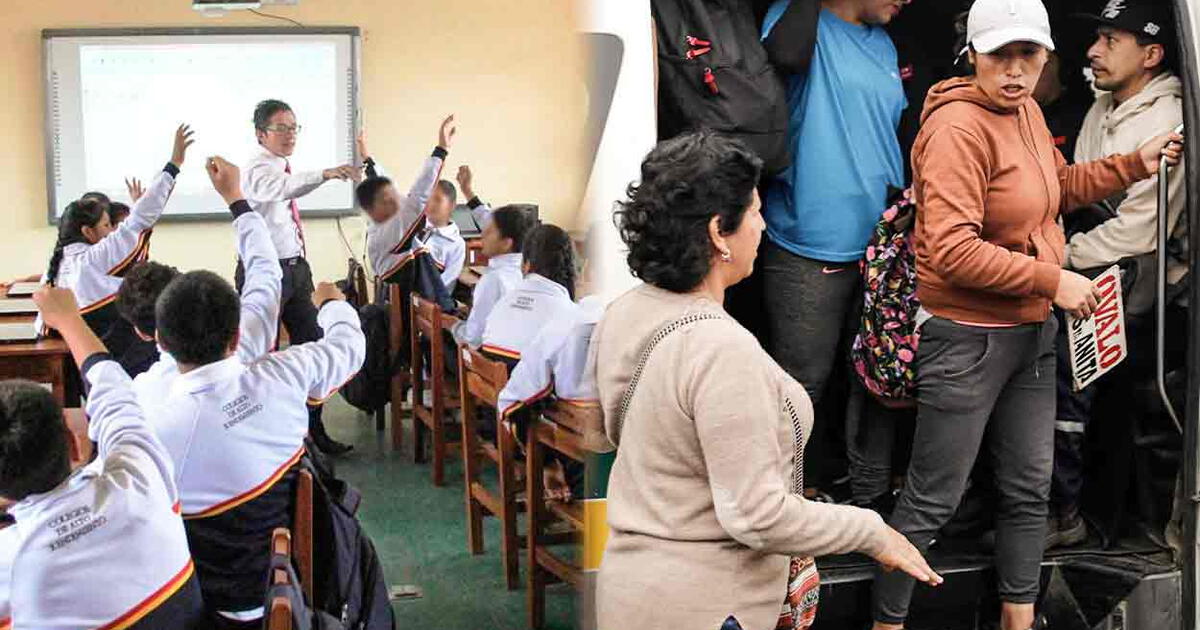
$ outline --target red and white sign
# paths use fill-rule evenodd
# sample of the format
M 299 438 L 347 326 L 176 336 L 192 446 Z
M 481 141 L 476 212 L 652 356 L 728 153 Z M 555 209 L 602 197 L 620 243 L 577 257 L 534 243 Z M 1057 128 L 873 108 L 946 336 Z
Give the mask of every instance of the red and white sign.
M 1068 314 L 1066 318 L 1068 329 L 1068 338 L 1075 391 L 1083 389 L 1123 361 L 1128 355 L 1125 326 L 1120 269 L 1114 265 L 1092 281 L 1101 294 L 1098 307 L 1090 317 L 1078 319 Z

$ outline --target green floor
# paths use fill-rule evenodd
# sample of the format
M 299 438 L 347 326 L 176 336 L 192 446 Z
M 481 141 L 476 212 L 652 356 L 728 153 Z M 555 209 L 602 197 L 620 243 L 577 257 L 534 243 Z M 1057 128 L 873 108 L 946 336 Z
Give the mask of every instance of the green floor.
M 521 630 L 527 628 L 526 589 L 507 591 L 504 585 L 499 554 L 497 519 L 485 519 L 485 555 L 473 556 L 467 552 L 461 463 L 455 457 L 446 468 L 446 485 L 436 489 L 432 484 L 429 465 L 412 463 L 411 421 L 406 421 L 404 450 L 398 453 L 391 448 L 390 429 L 377 434 L 374 422 L 336 396 L 327 404 L 324 415 L 330 433 L 337 439 L 355 444 L 355 451 L 337 461 L 337 473 L 360 490 L 364 498 L 359 516 L 381 556 L 388 581 L 394 585 L 414 585 L 423 590 L 423 598 L 394 602 L 398 629 L 445 630 Z M 547 589 L 546 630 L 565 630 L 577 627 L 575 593 L 568 587 L 558 584 Z M 527 568 L 522 555 L 521 577 L 523 586 Z

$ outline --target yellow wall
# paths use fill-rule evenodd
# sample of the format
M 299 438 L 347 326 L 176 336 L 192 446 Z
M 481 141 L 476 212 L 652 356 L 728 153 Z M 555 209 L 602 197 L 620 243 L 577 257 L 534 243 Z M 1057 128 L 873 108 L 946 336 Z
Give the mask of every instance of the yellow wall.
M 544 219 L 571 228 L 584 224 L 575 218 L 584 186 L 584 162 L 581 149 L 586 105 L 583 52 L 573 31 L 572 3 L 559 0 L 300 0 L 299 7 L 267 6 L 264 11 L 285 15 L 308 25 L 359 26 L 362 30 L 361 99 L 372 153 L 400 182 L 402 190 L 436 141 L 438 122 L 445 113 L 456 113 L 460 130 L 443 175 L 452 176 L 460 163 L 472 164 L 478 192 L 493 204 L 514 201 L 540 203 Z M 55 229 L 46 225 L 47 198 L 43 140 L 43 100 L 40 32 L 43 28 L 287 25 L 239 10 L 220 18 L 206 18 L 191 9 L 191 0 L 0 0 L 0 31 L 5 50 L 0 60 L 0 183 L 4 207 L 0 214 L 0 279 L 43 271 L 55 238 Z M 207 268 L 231 276 L 234 257 L 233 240 L 227 223 L 165 223 L 155 230 L 152 257 L 185 270 Z M 346 256 L 332 220 L 305 220 L 309 254 L 317 279 L 330 279 L 344 274 Z M 342 220 L 355 249 L 361 250 L 364 225 L 360 216 Z M 187 168 L 199 168 L 200 158 L 190 155 Z

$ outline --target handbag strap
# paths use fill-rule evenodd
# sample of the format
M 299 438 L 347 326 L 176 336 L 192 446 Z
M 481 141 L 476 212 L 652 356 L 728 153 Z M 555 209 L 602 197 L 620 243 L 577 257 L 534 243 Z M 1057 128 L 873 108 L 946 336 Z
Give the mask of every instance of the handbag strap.
M 634 394 L 641 379 L 646 365 L 654 349 L 667 337 L 674 332 L 686 326 L 700 321 L 726 319 L 722 315 L 710 312 L 702 312 L 689 314 L 667 322 L 654 331 L 650 339 L 642 350 L 628 385 L 623 395 L 614 419 L 612 435 L 616 436 L 619 442 L 625 416 L 632 402 Z

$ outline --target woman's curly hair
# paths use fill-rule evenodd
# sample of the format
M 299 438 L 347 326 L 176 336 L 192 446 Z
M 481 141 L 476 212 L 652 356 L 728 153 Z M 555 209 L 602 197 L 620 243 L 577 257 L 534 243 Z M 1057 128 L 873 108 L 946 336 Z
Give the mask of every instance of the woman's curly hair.
M 713 216 L 718 216 L 721 234 L 730 234 L 738 229 L 749 205 L 762 168 L 762 161 L 740 141 L 707 130 L 683 134 L 658 144 L 642 161 L 641 181 L 628 187 L 626 201 L 619 202 L 613 217 L 622 239 L 628 247 L 627 262 L 633 275 L 650 284 L 675 292 L 687 292 L 699 285 L 710 269 L 714 248 L 708 233 L 708 225 Z

